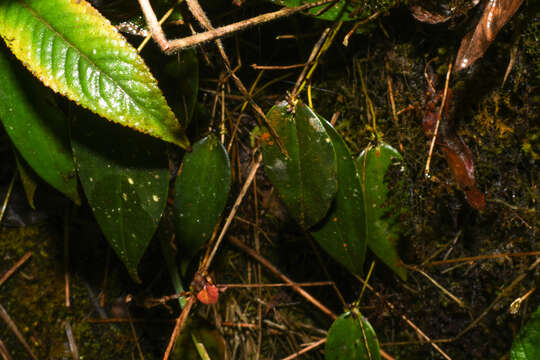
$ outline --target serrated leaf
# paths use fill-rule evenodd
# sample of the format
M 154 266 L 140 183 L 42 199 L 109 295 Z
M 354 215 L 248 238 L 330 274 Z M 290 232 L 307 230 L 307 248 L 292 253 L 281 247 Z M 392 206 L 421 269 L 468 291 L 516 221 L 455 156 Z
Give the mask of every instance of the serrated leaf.
M 343 313 L 339 318 L 335 320 L 328 332 L 325 348 L 325 360 L 381 360 L 378 340 L 374 331 L 368 320 L 361 315 L 358 311 Z
M 176 181 L 174 202 L 175 208 L 176 237 L 179 242 L 179 254 L 185 258 L 191 258 L 208 241 L 217 222 L 227 202 L 231 184 L 231 169 L 228 155 L 224 147 L 215 135 L 211 134 L 194 144 L 192 152 L 185 155 L 181 172 Z
M 384 180 L 385 175 L 389 167 L 393 161 L 402 159 L 400 153 L 389 145 L 382 143 L 375 147 L 370 146 L 361 153 L 357 160 L 358 171 L 360 175 L 363 190 L 366 225 L 367 245 L 375 254 L 398 275 L 404 280 L 406 279 L 406 268 L 399 266 L 401 261 L 398 255 L 396 247 L 399 233 L 399 228 L 395 222 L 395 215 L 389 214 L 385 206 L 388 190 Z
M 271 109 L 267 115 L 270 124 L 275 130 L 288 153 L 286 156 L 266 131 L 261 137 L 262 151 L 265 171 L 291 215 L 303 229 L 307 229 L 319 222 L 327 213 L 337 190 L 337 183 L 336 164 L 334 148 L 328 135 L 317 115 L 308 107 L 300 102 L 296 106 L 294 113 L 289 112 L 287 102 L 282 102 Z
M 320 227 L 312 231 L 312 235 L 323 248 L 336 260 L 353 273 L 361 274 L 366 252 L 366 240 L 364 206 L 362 190 L 354 161 L 344 141 L 331 124 L 321 117 L 320 119 L 332 141 L 336 155 L 338 187 L 336 195 L 326 219 Z
M 126 267 L 133 279 L 139 281 L 137 267 L 157 227 L 164 209 L 168 192 L 168 161 L 165 143 L 151 137 L 131 132 L 127 129 L 105 121 L 86 111 L 80 111 L 72 124 L 72 145 L 82 187 L 99 225 L 108 241 Z
M 11 0 L 0 2 L 0 34 L 6 42 L 13 53 L 48 87 L 109 120 L 176 144 L 182 147 L 188 147 L 189 143 L 177 120 L 166 102 L 149 70 L 136 52 L 109 22 L 84 0 L 77 1 L 67 0 Z
M 3 124 L 7 133 L 18 151 L 39 176 L 52 186 L 70 198 L 76 203 L 80 204 L 74 165 L 69 144 L 67 122 L 65 116 L 55 105 L 51 93 L 34 79 L 13 58 L 4 45 L 0 43 L 0 120 Z
M 531 360 L 540 359 L 540 305 L 520 331 L 517 337 L 513 342 L 510 354 L 510 360 Z

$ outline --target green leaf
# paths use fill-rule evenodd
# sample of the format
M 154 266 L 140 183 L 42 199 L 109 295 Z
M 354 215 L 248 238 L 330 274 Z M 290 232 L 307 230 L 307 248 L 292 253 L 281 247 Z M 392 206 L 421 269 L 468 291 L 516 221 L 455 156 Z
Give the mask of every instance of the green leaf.
M 520 331 L 517 337 L 513 342 L 510 354 L 510 360 L 533 360 L 540 359 L 540 305 L 525 325 Z
M 182 52 L 180 59 L 174 58 L 167 64 L 166 73 L 170 82 L 174 84 L 173 93 L 172 98 L 176 99 L 178 104 L 174 109 L 181 120 L 185 128 L 189 127 L 195 108 L 199 87 L 199 70 L 197 52 L 193 48 Z
M 361 274 L 366 252 L 366 240 L 364 206 L 362 190 L 354 161 L 344 141 L 331 124 L 324 119 L 320 119 L 332 141 L 336 153 L 338 186 L 336 195 L 331 208 L 322 226 L 312 232 L 313 236 L 324 249 L 340 263 L 353 273 Z
M 165 143 L 151 137 L 131 132 L 127 129 L 105 121 L 85 111 L 80 111 L 72 125 L 72 146 L 82 186 L 97 221 L 105 236 L 134 279 L 139 282 L 137 266 L 147 247 L 157 227 L 166 204 L 168 189 L 168 161 Z
M 176 144 L 182 147 L 188 147 L 189 143 L 177 120 L 166 102 L 149 70 L 137 53 L 108 21 L 84 0 L 5 0 L 0 3 L 0 34 L 14 54 L 48 87 L 109 120 Z
M 355 309 L 352 313 L 348 312 L 343 314 L 333 323 L 328 332 L 325 348 L 325 360 L 380 360 L 380 351 L 378 341 L 375 333 L 369 322 Z
M 26 196 L 29 206 L 34 210 L 36 210 L 34 200 L 37 187 L 37 176 L 35 173 L 23 159 L 21 159 L 20 155 L 16 154 L 15 158 L 19 174 Z
M 364 198 L 364 206 L 366 222 L 367 245 L 373 252 L 401 278 L 405 281 L 407 273 L 404 267 L 398 266 L 401 261 L 398 255 L 396 247 L 396 243 L 398 239 L 399 229 L 398 225 L 395 221 L 395 216 L 390 215 L 385 207 L 388 190 L 384 180 L 385 175 L 391 163 L 402 158 L 398 151 L 387 144 L 383 143 L 375 147 L 370 146 L 361 153 L 357 160 L 357 164 L 363 190 Z
M 276 189 L 291 215 L 299 224 L 302 228 L 307 229 L 319 222 L 327 213 L 337 190 L 336 162 L 334 149 L 329 136 L 317 115 L 308 107 L 300 102 L 296 106 L 294 113 L 289 112 L 287 102 L 282 102 L 271 109 L 267 115 L 270 125 L 274 128 L 287 151 L 288 157 L 283 153 L 268 133 L 264 133 L 261 138 L 265 172 Z
M 359 5 L 347 0 L 341 0 L 336 3 L 332 4 L 330 8 L 328 8 L 328 4 L 319 6 L 308 10 L 307 13 L 319 19 L 324 20 L 329 20 L 333 21 L 343 19 L 341 20 L 348 21 L 353 20 L 357 18 L 357 16 L 349 17 L 350 13 Z M 314 3 L 321 0 L 269 0 L 275 3 L 289 7 L 294 7 L 302 5 L 308 3 Z
M 231 169 L 228 155 L 224 147 L 215 135 L 211 134 L 197 142 L 193 147 L 193 151 L 185 155 L 181 173 L 177 179 L 175 187 L 175 196 L 174 201 L 176 209 L 176 236 L 179 243 L 179 252 L 183 258 L 192 258 L 210 237 L 215 226 L 227 202 L 231 184 Z
M 75 172 L 75 168 L 70 149 L 66 117 L 55 105 L 51 92 L 40 84 L 20 66 L 4 46 L 0 43 L 0 119 L 13 143 L 21 155 L 39 176 L 52 186 L 70 198 L 76 203 L 80 203 Z

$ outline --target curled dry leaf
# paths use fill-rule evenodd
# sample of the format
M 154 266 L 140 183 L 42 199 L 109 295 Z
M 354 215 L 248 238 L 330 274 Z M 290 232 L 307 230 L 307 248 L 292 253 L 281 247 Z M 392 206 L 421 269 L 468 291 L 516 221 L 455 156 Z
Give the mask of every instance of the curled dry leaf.
M 452 93 L 449 88 L 443 111 L 441 117 L 436 142 L 441 148 L 457 183 L 464 193 L 467 201 L 474 208 L 481 210 L 485 207 L 485 198 L 483 193 L 476 188 L 475 183 L 474 164 L 471 150 L 468 147 L 455 131 L 454 121 L 449 114 L 452 98 Z M 440 109 L 442 98 L 442 93 L 431 92 L 431 97 L 427 105 L 427 110 L 424 116 L 422 123 L 425 135 L 430 138 L 433 136 Z
M 474 30 L 465 35 L 461 43 L 456 60 L 454 71 L 457 72 L 466 68 L 483 56 L 483 55 L 500 30 L 515 13 L 524 0 L 484 0 L 485 6 L 481 17 Z

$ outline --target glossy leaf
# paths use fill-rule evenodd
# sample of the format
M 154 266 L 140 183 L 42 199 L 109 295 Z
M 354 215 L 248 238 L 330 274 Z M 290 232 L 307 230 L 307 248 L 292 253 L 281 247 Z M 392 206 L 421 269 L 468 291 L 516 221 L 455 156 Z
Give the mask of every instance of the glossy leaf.
M 510 360 L 529 360 L 540 359 L 540 305 L 525 325 L 520 331 L 517 338 L 513 342 L 510 354 Z
M 166 102 L 149 70 L 136 52 L 109 22 L 84 0 L 77 1 L 67 0 L 10 0 L 0 2 L 0 34 L 14 54 L 48 87 L 109 120 L 176 144 L 182 147 L 188 147 L 189 143 L 177 120 Z
M 374 253 L 399 276 L 404 280 L 406 279 L 406 269 L 398 265 L 401 261 L 398 255 L 396 245 L 398 238 L 399 228 L 395 221 L 395 215 L 389 214 L 385 206 L 388 190 L 384 180 L 385 175 L 391 163 L 402 158 L 398 151 L 387 144 L 383 143 L 375 147 L 370 146 L 363 151 L 357 160 L 357 164 L 363 190 L 366 225 L 367 241 L 367 245 L 370 249 Z
M 195 143 L 192 152 L 185 155 L 181 172 L 176 181 L 174 202 L 176 209 L 175 219 L 176 223 L 176 237 L 179 242 L 179 250 L 181 257 L 190 258 L 208 241 L 217 222 L 227 202 L 231 184 L 231 170 L 228 155 L 224 147 L 215 135 L 212 134 Z
M 366 250 L 366 232 L 363 197 L 362 190 L 354 161 L 344 141 L 331 124 L 324 119 L 320 118 L 332 142 L 336 155 L 338 187 L 336 195 L 326 219 L 320 227 L 312 231 L 312 235 L 324 249 L 340 263 L 353 273 L 361 274 Z
M 66 117 L 55 105 L 51 92 L 36 81 L 12 56 L 2 43 L 0 49 L 0 120 L 3 124 L 7 133 L 18 151 L 39 176 L 52 186 L 70 198 L 76 203 L 80 203 L 75 172 L 75 167 L 70 150 Z
M 85 111 L 80 111 L 72 125 L 72 146 L 82 186 L 93 212 L 102 231 L 116 253 L 123 262 L 133 279 L 138 280 L 137 266 L 156 230 L 166 203 L 168 191 L 168 164 L 166 144 L 154 138 L 131 132 L 127 129 L 105 121 Z
M 369 322 L 357 311 L 343 313 L 339 318 L 335 320 L 328 332 L 325 348 L 325 360 L 380 360 L 380 350 L 378 341 L 375 333 Z
M 491 0 L 486 2 L 482 15 L 474 30 L 465 35 L 462 40 L 455 62 L 455 71 L 459 71 L 465 69 L 477 60 L 483 55 L 502 27 L 506 24 L 519 8 L 524 0 Z
M 291 215 L 303 229 L 308 229 L 324 218 L 328 211 L 337 190 L 337 179 L 335 153 L 331 141 L 318 116 L 308 107 L 300 102 L 296 106 L 294 113 L 289 111 L 287 102 L 282 102 L 271 109 L 267 115 L 270 125 L 274 128 L 287 151 L 288 156 L 283 153 L 267 131 L 261 137 L 262 151 L 265 171 Z

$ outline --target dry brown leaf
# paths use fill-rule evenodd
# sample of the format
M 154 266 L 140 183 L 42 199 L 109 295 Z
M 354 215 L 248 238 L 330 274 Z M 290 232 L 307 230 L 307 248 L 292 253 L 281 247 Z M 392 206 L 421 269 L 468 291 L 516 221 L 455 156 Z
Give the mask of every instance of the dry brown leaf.
M 466 68 L 483 56 L 483 55 L 500 30 L 515 13 L 524 0 L 485 0 L 485 6 L 481 17 L 474 30 L 463 37 L 458 53 L 455 64 L 454 71 L 457 72 Z

